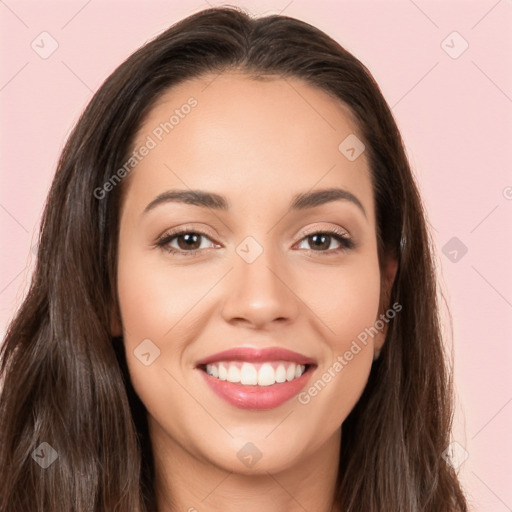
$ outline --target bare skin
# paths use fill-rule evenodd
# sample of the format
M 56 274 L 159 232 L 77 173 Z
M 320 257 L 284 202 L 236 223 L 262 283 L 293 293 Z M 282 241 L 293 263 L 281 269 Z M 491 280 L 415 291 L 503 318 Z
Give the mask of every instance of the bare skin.
M 340 371 L 333 371 L 334 361 L 349 350 L 357 336 L 379 319 L 381 287 L 390 287 L 396 271 L 395 261 L 379 267 L 373 192 L 366 154 L 351 162 L 338 149 L 339 143 L 358 130 L 347 108 L 323 92 L 297 80 L 277 78 L 259 82 L 243 74 L 232 72 L 185 82 L 162 95 L 139 130 L 135 147 L 142 145 L 150 134 L 157 143 L 126 178 L 119 237 L 118 289 L 121 317 L 113 326 L 113 333 L 123 333 L 131 379 L 138 395 L 146 406 L 156 466 L 156 488 L 159 512 L 197 511 L 230 512 L 333 511 L 342 423 L 357 402 L 366 384 L 375 352 L 381 349 L 386 329 L 369 339 Z M 206 384 L 196 361 L 217 352 L 238 346 L 286 348 L 315 359 L 317 366 L 310 377 L 308 388 L 325 373 L 331 373 L 330 382 L 304 404 L 295 397 L 270 410 L 240 409 L 218 397 Z M 168 201 L 143 212 L 156 197 L 170 189 L 210 191 L 225 196 L 230 208 L 222 210 Z M 307 209 L 286 211 L 295 194 L 336 187 L 350 192 L 361 204 L 346 199 L 331 201 Z M 153 131 L 192 96 L 198 104 L 158 141 Z M 182 235 L 158 247 L 158 238 L 176 228 L 186 228 L 186 233 L 200 233 L 195 254 L 188 254 Z M 159 348 L 161 354 L 147 367 L 133 353 L 145 338 Z M 335 229 L 355 243 L 350 249 L 332 235 L 317 249 L 310 237 Z M 250 467 L 236 455 L 248 442 L 257 447 L 262 457 Z M 236 249 L 248 237 L 255 239 L 248 251 L 263 250 L 250 264 Z

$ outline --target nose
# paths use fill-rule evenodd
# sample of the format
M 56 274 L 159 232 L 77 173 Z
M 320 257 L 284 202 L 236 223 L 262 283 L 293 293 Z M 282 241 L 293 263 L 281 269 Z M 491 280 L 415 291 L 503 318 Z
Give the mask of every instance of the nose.
M 290 272 L 285 269 L 283 263 L 279 266 L 269 250 L 265 250 L 253 263 L 248 263 L 236 255 L 233 269 L 228 276 L 229 282 L 226 288 L 226 296 L 222 310 L 222 314 L 225 321 L 231 324 L 239 324 L 254 329 L 271 329 L 275 326 L 292 323 L 298 316 L 301 302 L 297 294 Z

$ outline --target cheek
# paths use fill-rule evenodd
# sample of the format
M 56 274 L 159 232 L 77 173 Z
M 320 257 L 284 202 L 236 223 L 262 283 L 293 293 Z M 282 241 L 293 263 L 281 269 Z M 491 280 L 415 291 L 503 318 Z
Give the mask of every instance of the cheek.
M 378 314 L 380 294 L 380 273 L 377 255 L 369 252 L 354 258 L 350 265 L 335 267 L 320 267 L 307 271 L 308 279 L 301 286 L 301 297 L 307 297 L 306 302 L 323 326 L 322 335 L 333 351 L 337 353 L 344 352 L 353 340 L 367 328 L 374 325 Z
M 316 418 L 321 418 L 325 425 L 335 426 L 342 423 L 356 404 L 366 385 L 373 360 L 373 341 L 375 334 L 373 328 L 378 317 L 380 288 L 380 272 L 376 255 L 369 255 L 359 259 L 357 263 L 348 269 L 331 269 L 328 275 L 316 274 L 316 287 L 313 282 L 303 292 L 312 299 L 308 304 L 322 322 L 322 339 L 326 346 L 328 356 L 317 370 L 314 378 L 298 397 L 298 402 Z
M 201 300 L 211 286 L 213 268 L 204 268 L 169 265 L 156 249 L 151 249 L 151 253 L 133 251 L 120 254 L 118 269 L 118 292 L 122 322 L 130 343 L 141 337 L 153 339 L 159 343 L 165 339 L 176 338 L 176 333 L 188 323 L 189 318 L 188 314 Z
M 188 346 L 198 335 L 209 314 L 205 309 L 208 303 L 207 291 L 212 287 L 212 272 L 217 272 L 210 266 L 194 267 L 166 265 L 165 259 L 153 249 L 150 253 L 120 250 L 118 272 L 118 293 L 127 363 L 131 380 L 135 390 L 150 412 L 156 416 L 174 406 L 178 407 L 187 397 L 179 391 L 177 381 L 181 382 L 183 367 L 191 362 L 186 359 Z M 166 406 L 161 405 L 164 398 Z
M 343 285 L 338 288 L 334 288 L 330 298 L 331 307 L 330 319 L 335 333 L 336 345 L 339 345 L 338 350 L 342 350 L 347 341 L 355 338 L 375 323 L 379 306 L 380 284 L 379 271 L 368 266 L 365 271 L 359 274 L 353 273 L 343 277 Z

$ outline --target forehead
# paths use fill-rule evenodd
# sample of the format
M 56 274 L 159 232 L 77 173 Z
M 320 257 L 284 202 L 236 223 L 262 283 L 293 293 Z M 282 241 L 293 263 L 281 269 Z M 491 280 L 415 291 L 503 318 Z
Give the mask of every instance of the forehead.
M 131 174 L 128 194 L 145 195 L 145 199 L 162 192 L 162 188 L 201 189 L 214 191 L 246 201 L 268 201 L 270 197 L 287 197 L 315 188 L 342 187 L 357 195 L 369 213 L 373 214 L 373 205 L 370 174 L 365 152 L 352 162 L 340 149 L 340 144 L 348 137 L 360 137 L 358 127 L 349 108 L 331 95 L 296 78 L 269 77 L 264 80 L 252 78 L 244 73 L 231 72 L 218 75 L 207 75 L 181 83 L 161 95 L 145 119 L 138 132 L 133 148 L 138 149 L 150 139 L 152 148 L 140 161 Z

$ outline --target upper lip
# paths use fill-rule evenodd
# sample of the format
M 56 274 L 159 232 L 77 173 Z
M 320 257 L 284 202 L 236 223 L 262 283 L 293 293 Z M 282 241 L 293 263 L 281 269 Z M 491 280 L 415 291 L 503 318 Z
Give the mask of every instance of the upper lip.
M 317 364 L 315 360 L 302 354 L 278 347 L 261 348 L 243 347 L 237 347 L 216 353 L 197 361 L 196 366 L 200 366 L 222 361 L 245 361 L 249 362 L 284 361 L 289 361 L 304 365 L 312 365 Z

